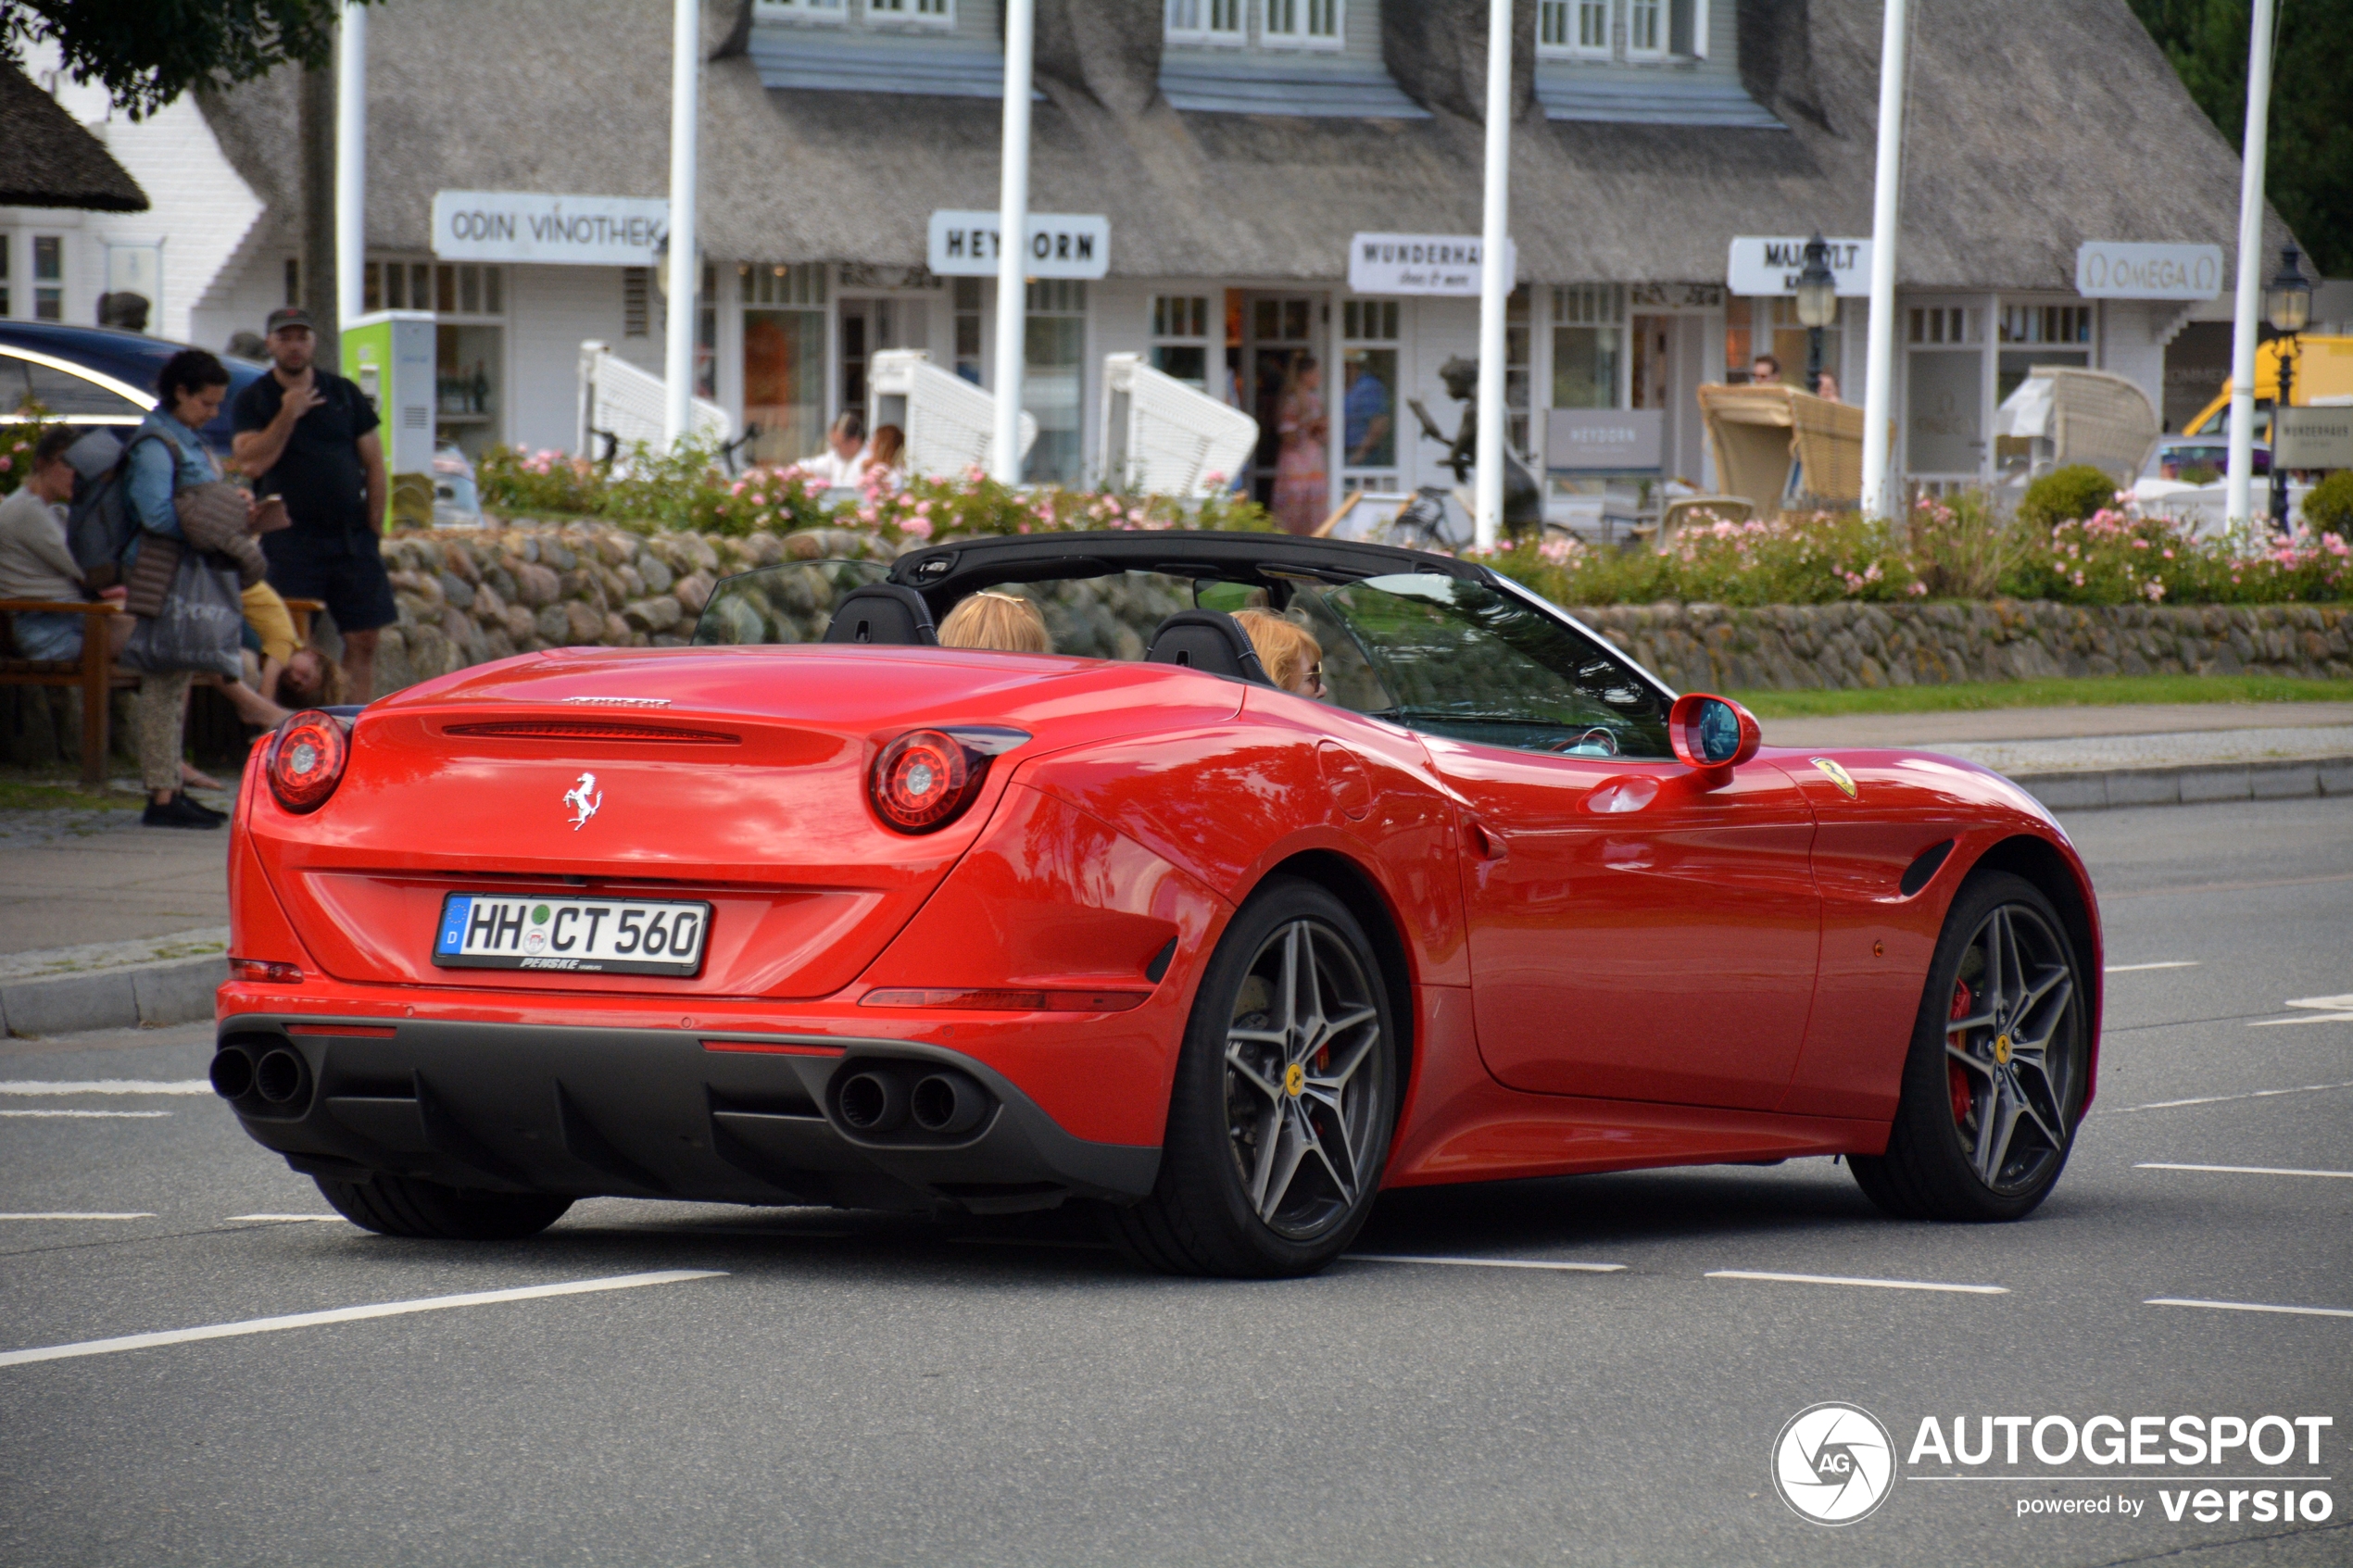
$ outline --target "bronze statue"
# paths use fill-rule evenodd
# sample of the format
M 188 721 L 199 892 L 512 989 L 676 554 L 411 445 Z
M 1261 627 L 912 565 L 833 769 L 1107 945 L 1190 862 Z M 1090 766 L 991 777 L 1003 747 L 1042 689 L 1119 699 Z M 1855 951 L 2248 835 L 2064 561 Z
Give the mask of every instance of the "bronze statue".
M 1438 371 L 1449 395 L 1465 405 L 1456 433 L 1450 440 L 1417 397 L 1407 402 L 1421 422 L 1424 438 L 1446 444 L 1448 450 L 1441 464 L 1452 470 L 1458 484 L 1466 483 L 1476 460 L 1478 414 L 1478 361 L 1456 356 L 1449 358 Z M 1515 540 L 1538 534 L 1542 523 L 1541 490 L 1536 474 L 1512 451 L 1507 438 L 1504 445 L 1504 458 L 1503 526 L 1505 533 Z

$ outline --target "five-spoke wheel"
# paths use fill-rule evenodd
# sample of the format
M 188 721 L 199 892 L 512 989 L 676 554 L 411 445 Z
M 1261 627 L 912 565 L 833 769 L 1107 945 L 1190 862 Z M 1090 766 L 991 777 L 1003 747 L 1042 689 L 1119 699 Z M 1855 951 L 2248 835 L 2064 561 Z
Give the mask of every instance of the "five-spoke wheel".
M 1957 894 L 1932 961 L 1886 1154 L 1851 1160 L 1856 1181 L 1879 1207 L 1902 1217 L 1961 1220 L 2014 1220 L 2031 1211 L 2050 1190 L 2068 1157 L 2087 1085 L 2088 1043 L 2080 962 L 2057 912 L 2040 890 L 2009 872 L 1980 872 Z
M 1213 957 L 1197 995 L 1172 1094 L 1168 1133 L 1155 1190 L 1141 1205 L 1113 1212 L 1114 1234 L 1135 1256 L 1168 1272 L 1257 1276 L 1311 1273 L 1337 1256 L 1360 1227 L 1378 1186 L 1395 1112 L 1395 1047 L 1389 997 L 1378 959 L 1357 919 L 1330 892 L 1286 878 L 1265 886 L 1238 913 Z

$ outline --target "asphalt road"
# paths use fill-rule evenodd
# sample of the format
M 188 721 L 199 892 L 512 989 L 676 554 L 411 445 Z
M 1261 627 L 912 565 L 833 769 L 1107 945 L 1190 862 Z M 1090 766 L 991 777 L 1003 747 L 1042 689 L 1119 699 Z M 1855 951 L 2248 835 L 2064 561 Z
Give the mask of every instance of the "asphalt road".
M 384 1240 L 340 1223 L 239 1217 L 328 1213 L 314 1189 L 246 1141 L 220 1105 L 200 1095 L 27 1093 L 25 1083 L 197 1079 L 209 1052 L 203 1028 L 1 1046 L 0 1351 L 350 1307 L 684 1270 L 710 1275 L 0 1366 L 0 1562 L 35 1563 L 1886 1563 L 2344 1564 L 2353 1552 L 2353 1024 L 2286 1002 L 2353 992 L 2353 802 L 2303 801 L 2091 813 L 2070 822 L 2103 888 L 2111 965 L 2112 987 L 2098 1099 L 2057 1193 L 2026 1223 L 1974 1229 L 1885 1222 L 1827 1160 L 1417 1191 L 1385 1199 L 1360 1253 L 1623 1265 L 1613 1273 L 1353 1260 L 1311 1281 L 1252 1285 L 1167 1280 L 1136 1272 L 1068 1223 L 962 1233 L 861 1214 L 594 1201 L 529 1243 L 472 1247 Z M 1924 1418 L 2027 1416 L 2327 1416 L 2316 1460 L 2264 1465 L 2238 1450 L 2221 1464 L 1906 1463 L 1878 1512 L 1837 1530 L 1804 1521 L 1775 1493 L 1769 1458 L 1789 1418 L 1824 1400 L 1854 1401 L 1885 1423 L 1904 1461 Z M 1711 1277 L 1718 1270 L 1999 1286 L 2002 1294 Z M 2258 1523 L 2252 1493 L 2286 1478 L 2321 1522 Z M 2334 1316 L 2148 1304 L 2158 1298 L 2337 1310 Z M 2217 1503 L 2238 1516 L 2199 1524 L 2189 1477 L 2219 1476 Z M 2144 1168 L 2144 1161 L 2338 1173 L 2297 1175 Z M 2077 1499 L 2109 1512 L 2020 1513 Z

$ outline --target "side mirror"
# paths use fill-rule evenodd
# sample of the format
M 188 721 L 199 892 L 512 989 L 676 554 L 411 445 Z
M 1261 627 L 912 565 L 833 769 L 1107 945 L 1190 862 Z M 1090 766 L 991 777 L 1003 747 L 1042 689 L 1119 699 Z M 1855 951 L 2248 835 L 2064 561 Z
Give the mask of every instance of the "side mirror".
M 1754 715 L 1734 701 L 1707 694 L 1692 693 L 1679 697 L 1670 709 L 1667 728 L 1675 754 L 1688 768 L 1722 777 L 1755 756 L 1762 744 L 1761 727 Z

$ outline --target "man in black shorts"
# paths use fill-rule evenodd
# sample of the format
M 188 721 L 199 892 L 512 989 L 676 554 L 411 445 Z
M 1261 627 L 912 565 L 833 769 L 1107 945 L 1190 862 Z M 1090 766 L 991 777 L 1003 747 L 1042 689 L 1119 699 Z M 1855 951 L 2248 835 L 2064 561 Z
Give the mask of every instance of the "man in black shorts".
M 365 704 L 372 696 L 372 671 L 379 630 L 396 619 L 396 608 L 379 547 L 389 493 L 377 413 L 352 382 L 313 364 L 315 335 L 307 312 L 290 306 L 270 313 L 267 342 L 274 371 L 250 383 L 233 406 L 233 455 L 260 494 L 283 496 L 292 525 L 262 536 L 271 583 L 283 597 L 322 600 L 345 642 L 343 663 L 353 700 Z

